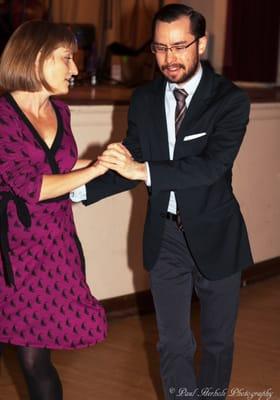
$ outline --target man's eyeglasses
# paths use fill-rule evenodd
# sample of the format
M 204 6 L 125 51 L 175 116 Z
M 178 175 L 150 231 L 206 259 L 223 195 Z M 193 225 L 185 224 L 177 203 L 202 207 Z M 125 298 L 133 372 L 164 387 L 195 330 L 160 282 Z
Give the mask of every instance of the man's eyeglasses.
M 151 45 L 151 50 L 153 53 L 160 54 L 167 54 L 169 49 L 172 53 L 174 52 L 179 54 L 183 54 L 189 46 L 190 46 L 198 40 L 200 38 L 197 38 L 188 44 L 183 44 L 185 43 L 179 44 L 177 44 L 169 47 L 161 44 L 153 43 Z

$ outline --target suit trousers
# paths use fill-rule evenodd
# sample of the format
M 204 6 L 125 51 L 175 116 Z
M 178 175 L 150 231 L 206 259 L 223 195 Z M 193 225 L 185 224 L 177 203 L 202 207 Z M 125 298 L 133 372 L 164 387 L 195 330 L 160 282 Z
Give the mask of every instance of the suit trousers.
M 159 256 L 156 263 L 149 273 L 150 277 L 151 290 L 155 307 L 159 337 L 158 348 L 160 355 L 160 370 L 166 399 L 171 400 L 179 397 L 207 399 L 214 397 L 219 400 L 225 398 L 230 379 L 233 357 L 233 340 L 239 301 L 241 273 L 239 272 L 220 280 L 212 281 L 205 278 L 199 271 L 188 247 L 184 233 L 178 229 L 176 223 L 170 220 L 166 220 Z M 194 368 L 194 355 L 196 348 L 196 342 L 191 329 L 190 318 L 191 302 L 193 290 L 195 290 L 200 302 L 200 332 L 202 353 L 199 371 L 197 377 Z

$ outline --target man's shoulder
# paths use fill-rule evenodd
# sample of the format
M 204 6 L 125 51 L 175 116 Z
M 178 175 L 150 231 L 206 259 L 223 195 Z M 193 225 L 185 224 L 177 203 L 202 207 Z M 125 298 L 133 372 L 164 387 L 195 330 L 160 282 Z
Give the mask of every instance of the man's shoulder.
M 225 114 L 238 109 L 242 114 L 247 115 L 250 110 L 250 100 L 248 95 L 246 91 L 239 87 L 233 82 L 229 79 L 223 75 L 219 74 L 212 70 L 205 72 L 204 79 L 204 88 L 205 86 L 207 91 L 207 96 L 210 101 L 212 105 L 215 105 L 215 109 L 219 109 L 219 113 Z
M 235 99 L 236 98 L 242 99 L 247 102 L 249 102 L 249 97 L 246 91 L 241 88 L 238 86 L 232 81 L 223 75 L 212 71 L 213 77 L 213 90 L 217 97 L 221 97 L 225 98 L 227 97 Z

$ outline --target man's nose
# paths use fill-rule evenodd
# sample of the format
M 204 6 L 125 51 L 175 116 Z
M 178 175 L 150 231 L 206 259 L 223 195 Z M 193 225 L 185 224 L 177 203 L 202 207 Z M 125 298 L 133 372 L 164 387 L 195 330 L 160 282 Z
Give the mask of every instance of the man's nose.
M 174 50 L 170 48 L 167 48 L 167 50 L 165 56 L 166 62 L 170 63 L 172 61 L 176 60 L 176 54 Z

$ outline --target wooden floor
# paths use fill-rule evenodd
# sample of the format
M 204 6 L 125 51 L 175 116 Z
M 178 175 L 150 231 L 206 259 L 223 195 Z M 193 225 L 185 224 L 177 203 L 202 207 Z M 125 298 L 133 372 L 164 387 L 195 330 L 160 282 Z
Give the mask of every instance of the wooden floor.
M 162 400 L 163 396 L 160 387 L 158 355 L 156 351 L 157 332 L 154 315 L 147 315 L 141 318 L 134 316 L 110 321 L 110 333 L 106 342 L 93 348 L 77 351 L 59 351 L 54 353 L 53 358 L 62 379 L 64 387 L 65 400 Z M 279 295 L 280 275 L 271 279 L 256 283 L 243 288 L 241 292 L 241 303 L 236 333 L 236 347 L 234 364 L 232 376 L 230 397 L 234 400 L 263 400 L 267 399 L 280 400 L 280 299 Z M 27 396 L 25 387 L 14 352 L 11 348 L 6 348 L 1 362 L 0 377 L 0 400 L 27 400 Z M 193 326 L 197 336 L 199 331 L 199 309 L 196 302 L 193 307 Z M 254 392 L 263 392 L 267 390 L 273 393 L 271 397 L 267 396 L 258 397 Z M 245 390 L 249 391 L 250 398 L 245 396 Z

